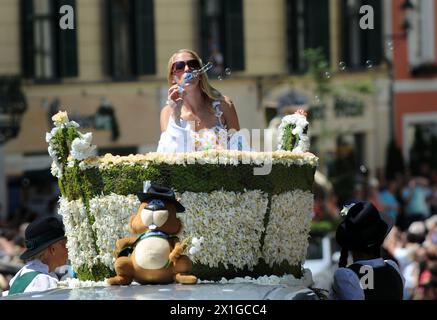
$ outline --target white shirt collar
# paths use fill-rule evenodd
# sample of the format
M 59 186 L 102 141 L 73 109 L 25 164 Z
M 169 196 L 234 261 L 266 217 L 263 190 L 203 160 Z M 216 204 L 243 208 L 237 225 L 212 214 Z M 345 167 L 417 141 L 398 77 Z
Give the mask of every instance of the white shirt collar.
M 384 259 L 382 258 L 375 258 L 377 259 L 363 260 L 359 260 L 354 262 L 354 263 L 363 265 L 367 265 L 373 267 L 380 267 L 385 265 Z

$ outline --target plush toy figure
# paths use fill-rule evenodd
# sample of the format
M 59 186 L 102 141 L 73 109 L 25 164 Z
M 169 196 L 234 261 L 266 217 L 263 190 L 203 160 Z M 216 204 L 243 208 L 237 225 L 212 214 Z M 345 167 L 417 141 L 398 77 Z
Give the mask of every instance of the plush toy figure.
M 197 278 L 190 274 L 192 267 L 192 261 L 186 256 L 182 254 L 186 247 L 175 235 L 180 231 L 182 226 L 181 222 L 175 214 L 186 210 L 176 199 L 173 191 L 169 188 L 161 187 L 144 182 L 144 192 L 137 193 L 141 204 L 136 214 L 131 217 L 129 223 L 129 233 L 138 234 L 138 237 L 130 237 L 119 239 L 116 243 L 118 257 L 114 263 L 114 267 L 117 275 L 106 280 L 111 285 L 126 285 L 134 281 L 143 284 L 159 284 L 170 283 L 174 281 L 184 284 L 193 284 L 197 283 Z

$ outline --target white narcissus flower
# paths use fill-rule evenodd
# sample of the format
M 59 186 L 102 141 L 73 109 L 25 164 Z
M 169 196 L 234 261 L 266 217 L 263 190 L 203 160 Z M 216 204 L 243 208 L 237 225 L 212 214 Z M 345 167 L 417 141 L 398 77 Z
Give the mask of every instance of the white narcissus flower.
M 53 121 L 55 126 L 58 127 L 59 127 L 65 124 L 69 121 L 68 117 L 67 112 L 63 111 L 59 111 L 58 113 L 53 116 L 52 117 L 52 121 Z
M 58 213 L 62 216 L 65 227 L 65 233 L 67 237 L 67 244 L 69 259 L 70 259 L 74 270 L 78 270 L 79 267 L 87 266 L 91 268 L 95 262 L 94 258 L 98 255 L 97 254 L 90 222 L 88 221 L 88 217 L 86 212 L 86 208 L 81 199 L 77 200 L 69 201 L 62 196 L 59 201 L 59 208 Z
M 285 285 L 299 287 L 309 287 L 314 284 L 311 272 L 308 268 L 303 271 L 303 277 L 299 279 L 295 278 L 293 275 L 289 274 L 284 275 L 280 277 L 275 275 L 269 276 L 261 276 L 257 278 L 252 278 L 248 276 L 244 277 L 238 277 L 231 279 L 227 279 L 223 277 L 220 281 L 202 280 L 198 280 L 198 283 L 218 283 L 225 284 L 254 283 L 260 285 Z
M 290 192 L 286 192 L 272 197 L 270 217 L 268 222 L 263 250 L 263 256 L 265 261 L 272 267 L 274 263 L 279 264 L 286 260 L 292 265 L 296 265 L 304 262 L 308 245 L 308 235 L 310 230 L 311 216 L 313 208 L 313 195 L 310 191 L 295 190 Z
M 189 253 L 192 255 L 194 255 L 198 253 L 199 251 L 200 250 L 196 247 L 192 247 L 189 249 Z
M 71 146 L 71 154 L 74 159 L 78 160 L 82 160 L 87 158 L 93 155 L 94 149 L 95 151 L 96 146 L 91 144 L 92 137 L 92 133 L 86 133 L 80 138 L 75 138 L 72 143 Z
M 67 128 L 79 128 L 80 126 L 77 122 L 73 121 L 69 121 L 66 125 Z
M 52 135 L 52 134 L 47 132 L 46 135 L 45 139 L 47 143 L 49 143 L 53 136 Z
M 53 159 L 57 159 L 57 155 L 56 151 L 52 145 L 49 145 L 48 150 L 48 152 L 51 158 Z
M 134 195 L 123 196 L 112 193 L 112 194 L 105 196 L 99 196 L 95 197 L 90 200 L 90 214 L 95 218 L 95 222 L 92 227 L 96 235 L 96 243 L 99 249 L 100 255 L 95 258 L 101 261 L 110 268 L 113 269 L 113 258 L 112 253 L 115 249 L 115 244 L 118 239 L 129 236 L 128 227 L 129 217 L 134 213 L 135 213 L 140 205 L 138 198 Z
M 203 237 L 199 238 L 195 237 L 192 240 L 192 244 L 197 247 L 201 245 L 204 239 Z
M 200 193 L 186 192 L 177 195 L 187 210 L 183 215 L 178 215 L 184 226 L 182 234 L 183 238 L 196 235 L 192 242 L 193 246 L 189 251 L 189 255 L 192 260 L 215 268 L 221 263 L 227 268 L 233 266 L 237 268 L 247 267 L 251 269 L 257 264 L 261 255 L 260 246 L 260 240 L 264 227 L 263 221 L 267 208 L 268 200 L 266 194 L 260 191 L 248 191 L 244 193 L 239 193 L 223 191 L 214 191 L 210 193 Z
M 60 178 L 62 175 L 62 168 L 57 162 L 53 161 L 51 165 L 51 174 L 55 177 Z
M 59 127 L 56 127 L 52 128 L 52 129 L 50 133 L 52 136 L 52 137 L 56 135 L 55 134 L 59 131 L 60 128 Z

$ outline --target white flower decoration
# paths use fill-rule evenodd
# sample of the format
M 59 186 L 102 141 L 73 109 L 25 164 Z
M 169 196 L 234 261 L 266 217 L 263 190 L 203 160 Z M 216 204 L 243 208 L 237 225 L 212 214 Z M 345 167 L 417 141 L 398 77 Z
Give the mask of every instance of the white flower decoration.
M 351 203 L 353 204 L 346 205 L 345 204 L 340 212 L 340 214 L 342 217 L 346 217 L 349 211 L 355 204 L 356 203 Z
M 304 133 L 305 129 L 308 125 L 308 122 L 305 116 L 299 113 L 294 114 L 290 115 L 284 117 L 278 129 L 279 130 L 278 141 L 278 150 L 283 150 L 282 142 L 284 133 L 284 129 L 289 125 L 295 125 L 294 129 L 292 130 L 292 134 L 295 135 L 298 142 L 292 151 L 292 152 L 296 152 L 303 153 L 308 151 L 310 146 L 309 143 L 309 138 L 306 133 Z
M 92 133 L 90 132 L 85 134 L 84 134 L 79 138 L 74 139 L 71 146 L 71 154 L 74 159 L 78 160 L 82 160 L 87 158 L 91 156 L 96 148 L 96 146 L 91 144 L 92 137 Z
M 55 126 L 58 127 L 60 127 L 65 124 L 69 122 L 68 116 L 66 111 L 60 111 L 52 117 L 52 121 L 53 121 Z

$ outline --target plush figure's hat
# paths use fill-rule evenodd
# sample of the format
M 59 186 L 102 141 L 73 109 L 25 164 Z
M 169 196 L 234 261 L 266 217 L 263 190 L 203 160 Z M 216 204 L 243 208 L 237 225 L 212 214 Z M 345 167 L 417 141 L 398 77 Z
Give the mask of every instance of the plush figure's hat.
M 52 216 L 37 219 L 30 224 L 29 224 L 25 231 L 25 242 L 27 250 L 19 257 L 23 260 L 26 260 L 32 257 L 41 252 L 49 246 L 54 243 L 58 241 L 66 238 L 64 228 L 62 221 L 59 218 Z
M 344 220 L 340 224 L 337 229 L 336 235 L 336 239 L 338 243 L 342 248 L 346 248 L 350 250 L 359 250 L 382 245 L 385 238 L 393 226 L 393 222 L 389 216 L 381 214 L 379 212 L 371 202 L 359 202 L 345 209 L 347 214 Z
M 150 181 L 145 181 L 144 184 L 143 192 L 137 193 L 138 199 L 142 202 L 149 201 L 154 199 L 158 199 L 166 201 L 173 203 L 176 207 L 177 212 L 184 212 L 185 210 L 184 206 L 177 200 L 173 191 L 169 188 L 155 185 L 150 183 Z

